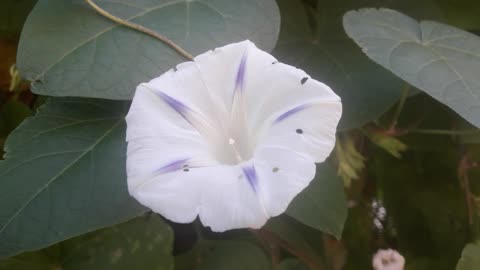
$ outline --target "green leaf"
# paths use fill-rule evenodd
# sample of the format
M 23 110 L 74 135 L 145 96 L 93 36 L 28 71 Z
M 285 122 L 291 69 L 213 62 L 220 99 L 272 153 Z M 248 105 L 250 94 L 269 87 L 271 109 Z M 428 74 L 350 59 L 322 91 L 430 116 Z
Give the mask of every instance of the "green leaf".
M 126 107 L 124 102 L 105 101 L 89 99 L 60 98 L 50 100 L 40 108 L 36 116 L 29 118 L 15 130 L 11 134 L 6 141 L 5 160 L 0 163 L 0 258 L 16 254 L 23 251 L 38 249 L 69 238 L 103 227 L 122 222 L 144 213 L 145 209 L 128 195 L 125 172 L 125 159 L 126 151 L 124 118 Z
M 288 258 L 283 260 L 278 264 L 278 265 L 276 269 L 279 270 L 308 270 L 311 269 L 307 267 L 304 263 L 297 259 L 292 258 Z
M 169 270 L 173 268 L 172 248 L 173 244 L 173 233 L 170 227 L 157 215 L 152 215 L 147 217 L 139 218 L 126 223 L 94 232 L 75 238 L 41 251 L 22 254 L 12 258 L 0 261 L 0 270 L 14 269 L 19 270 L 47 270 L 55 269 L 72 270 L 95 269 L 126 270 L 135 269 L 150 270 Z
M 389 70 L 398 76 L 451 108 L 467 120 L 480 128 L 480 68 L 480 38 L 465 31 L 440 23 L 429 21 L 423 21 L 419 23 L 413 19 L 396 11 L 387 9 L 363 9 L 358 11 L 350 11 L 344 17 L 344 26 L 347 33 L 362 49 L 372 60 Z
M 464 249 L 462 253 L 462 255 L 457 265 L 456 270 L 475 270 L 480 269 L 480 242 L 478 242 L 474 244 L 468 244 Z
M 337 175 L 335 169 L 328 161 L 318 165 L 315 179 L 310 184 L 310 185 L 295 198 L 287 210 L 288 215 L 309 226 L 332 235 L 339 239 L 341 236 L 343 228 L 347 215 L 347 206 L 342 181 Z
M 201 270 L 222 270 L 226 269 L 231 270 L 242 270 L 246 269 L 253 270 L 270 270 L 271 268 L 269 261 L 262 249 L 255 245 L 248 242 L 238 241 L 218 241 L 207 243 L 208 247 L 208 252 L 202 256 L 202 260 L 196 269 Z
M 38 0 L 2 0 L 0 3 L 0 37 L 10 39 L 17 39 L 20 33 L 28 14 L 31 10 L 37 1 Z
M 377 131 L 371 130 L 365 130 L 364 133 L 370 140 L 374 144 L 383 149 L 389 153 L 396 158 L 401 159 L 403 153 L 408 149 L 407 145 L 400 140 L 393 136 L 388 135 Z
M 348 39 L 342 28 L 341 19 L 344 13 L 349 9 L 361 7 L 366 4 L 379 3 L 378 1 L 340 0 L 333 4 L 319 3 L 315 8 L 298 2 L 302 1 L 278 0 L 282 16 L 282 26 L 278 43 L 274 53 L 280 60 L 303 69 L 314 78 L 323 82 L 330 86 L 335 92 L 341 96 L 344 110 L 339 129 L 348 129 L 358 127 L 376 119 L 399 99 L 401 92 L 402 82 L 398 79 L 373 63 L 356 48 L 355 43 Z
M 53 96 L 71 96 L 94 97 L 113 99 L 131 99 L 137 85 L 153 78 L 172 68 L 177 64 L 186 60 L 173 50 L 160 41 L 140 32 L 121 26 L 99 15 L 82 0 L 40 0 L 28 18 L 20 40 L 17 63 L 23 77 L 33 82 L 32 89 L 35 93 Z M 196 55 L 226 44 L 246 39 L 250 39 L 263 49 L 270 50 L 275 44 L 278 35 L 280 19 L 278 9 L 274 0 L 247 0 L 243 1 L 231 0 L 214 1 L 200 0 L 189 1 L 171 0 L 146 1 L 124 0 L 111 1 L 103 0 L 95 0 L 97 4 L 114 15 L 146 27 L 169 38 L 192 54 Z

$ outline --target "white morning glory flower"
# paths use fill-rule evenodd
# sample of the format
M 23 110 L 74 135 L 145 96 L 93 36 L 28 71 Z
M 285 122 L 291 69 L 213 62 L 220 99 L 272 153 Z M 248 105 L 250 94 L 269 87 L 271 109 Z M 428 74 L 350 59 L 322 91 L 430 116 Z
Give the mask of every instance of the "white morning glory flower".
M 128 187 L 131 195 L 144 205 L 168 219 L 181 223 L 191 222 L 198 216 L 203 224 L 215 231 L 222 231 L 238 228 L 260 228 L 269 218 L 283 213 L 293 198 L 305 188 L 315 176 L 315 162 L 322 162 L 330 155 L 335 143 L 335 133 L 342 109 L 340 98 L 326 85 L 311 78 L 301 70 L 278 62 L 274 57 L 259 49 L 249 40 L 215 49 L 198 56 L 193 61 L 183 63 L 159 77 L 138 86 L 129 112 L 126 118 L 128 147 L 127 160 Z

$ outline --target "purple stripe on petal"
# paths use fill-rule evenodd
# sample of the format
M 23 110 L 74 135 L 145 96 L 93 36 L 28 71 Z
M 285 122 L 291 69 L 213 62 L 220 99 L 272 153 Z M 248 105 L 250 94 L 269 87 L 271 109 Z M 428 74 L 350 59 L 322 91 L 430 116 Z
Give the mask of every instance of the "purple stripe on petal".
M 185 104 L 178 100 L 162 92 L 157 92 L 157 93 L 162 99 L 165 102 L 177 112 L 183 116 L 184 118 L 188 120 L 186 117 L 187 112 L 190 110 Z
M 159 169 L 154 172 L 156 173 L 162 174 L 176 171 L 182 169 L 185 164 L 187 163 L 188 159 L 179 159 L 181 160 L 176 160 L 169 163 L 165 165 Z
M 274 121 L 274 124 L 276 124 L 297 113 L 309 107 L 311 105 L 307 104 L 304 104 L 293 108 L 282 114 Z
M 241 62 L 238 68 L 235 84 L 235 89 L 237 89 L 241 91 L 243 91 L 244 85 L 245 72 L 247 56 L 247 53 L 245 52 L 241 60 Z
M 257 175 L 256 172 L 254 165 L 242 168 L 243 172 L 247 179 L 250 185 L 255 192 L 256 192 L 258 181 Z

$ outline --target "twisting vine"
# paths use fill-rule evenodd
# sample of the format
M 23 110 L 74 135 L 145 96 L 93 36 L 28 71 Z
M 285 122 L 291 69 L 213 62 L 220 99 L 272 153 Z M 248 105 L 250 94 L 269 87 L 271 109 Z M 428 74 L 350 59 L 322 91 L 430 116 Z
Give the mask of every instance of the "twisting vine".
M 105 17 L 119 24 L 138 31 L 142 32 L 159 40 L 173 49 L 177 52 L 182 56 L 189 60 L 193 60 L 193 56 L 174 42 L 168 38 L 152 30 L 142 26 L 120 18 L 114 15 L 103 9 L 93 2 L 93 0 L 85 0 L 87 4 L 100 14 Z

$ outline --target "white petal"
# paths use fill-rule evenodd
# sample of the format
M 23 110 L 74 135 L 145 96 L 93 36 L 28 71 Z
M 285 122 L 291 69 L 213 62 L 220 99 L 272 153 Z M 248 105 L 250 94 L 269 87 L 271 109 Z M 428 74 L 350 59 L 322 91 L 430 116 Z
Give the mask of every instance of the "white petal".
M 212 95 L 217 97 L 220 99 L 229 113 L 233 102 L 234 91 L 236 87 L 236 82 L 239 69 L 243 57 L 250 47 L 255 46 L 249 41 L 244 41 L 242 42 L 230 44 L 220 48 L 216 48 L 214 51 L 210 51 L 195 57 L 195 62 L 199 69 L 203 79 L 209 90 Z M 270 56 L 273 61 L 274 58 Z
M 336 128 L 341 116 L 342 108 L 340 98 L 326 85 L 311 78 L 304 71 L 288 65 L 277 62 L 273 56 L 259 49 L 252 43 L 248 41 L 228 45 L 215 51 L 218 57 L 207 58 L 206 54 L 199 58 L 203 61 L 199 65 L 203 77 L 210 77 L 205 80 L 209 88 L 218 89 L 217 92 L 226 92 L 230 94 L 225 98 L 227 105 L 236 103 L 231 101 L 235 95 L 228 91 L 231 84 L 239 81 L 238 76 L 241 66 L 243 76 L 241 83 L 245 107 L 241 111 L 246 113 L 246 124 L 247 134 L 252 137 L 248 140 L 256 147 L 263 144 L 274 144 L 310 155 L 315 162 L 323 162 L 330 153 L 334 146 Z M 297 136 L 296 129 L 302 129 L 304 136 Z M 235 123 L 236 127 L 243 127 L 242 123 Z M 218 69 L 212 72 L 214 66 Z
M 334 146 L 336 128 L 341 116 L 342 108 L 340 98 L 326 85 L 311 78 L 301 70 L 285 64 L 272 62 L 269 55 L 253 46 L 249 48 L 246 69 L 245 90 L 249 128 L 256 136 L 257 147 L 261 145 L 276 145 L 288 148 L 292 150 L 310 155 L 315 162 L 323 162 L 330 153 Z M 296 133 L 297 129 L 301 129 L 302 135 Z
M 279 215 L 285 211 L 290 203 L 294 198 L 298 194 L 309 184 L 314 177 L 316 168 L 314 162 L 309 156 L 300 154 L 285 148 L 273 147 L 264 147 L 256 151 L 254 164 L 257 170 L 259 179 L 258 182 L 259 188 L 258 188 L 262 203 L 269 216 L 275 216 Z
M 255 190 L 249 182 L 241 166 L 250 166 L 244 164 L 236 166 L 220 166 L 213 169 L 211 174 L 204 180 L 206 184 L 202 200 L 202 204 L 200 212 L 200 219 L 203 225 L 211 227 L 212 231 L 221 232 L 232 229 L 241 228 L 259 228 L 266 223 L 268 217 L 258 195 Z
M 227 114 L 223 101 L 221 101 L 217 95 L 210 94 L 210 87 L 206 85 L 201 73 L 196 63 L 194 62 L 186 62 L 177 65 L 176 69 L 170 70 L 159 77 L 152 80 L 148 83 L 144 85 L 158 92 L 163 93 L 183 103 L 189 108 L 203 117 L 212 125 L 217 125 L 226 120 L 219 118 Z
M 145 181 L 140 185 L 130 190 L 130 194 L 145 206 L 160 214 L 166 218 L 175 222 L 182 223 L 188 223 L 193 221 L 198 215 L 201 201 L 201 192 L 205 177 L 208 176 L 208 169 L 193 169 L 186 172 L 182 169 L 167 173 L 160 174 Z
M 202 141 L 196 141 L 194 137 L 189 137 L 159 136 L 133 140 L 129 141 L 127 152 L 127 164 L 128 186 L 132 188 L 138 185 L 140 180 L 151 178 L 159 170 L 167 165 L 179 160 L 189 160 L 187 165 L 192 166 L 198 166 L 213 165 L 217 163 L 209 157 L 208 151 Z
M 324 161 L 329 156 L 335 145 L 335 135 L 341 112 L 341 107 L 339 103 L 323 103 L 315 104 L 304 109 L 289 116 L 283 120 L 278 122 L 274 122 L 269 128 L 268 132 L 259 143 L 261 145 L 274 145 L 283 146 L 297 152 L 309 155 L 315 162 L 319 163 Z
M 140 85 L 137 89 L 128 114 L 126 117 L 127 127 L 127 141 L 143 138 L 161 136 L 170 136 L 174 137 L 178 135 L 186 137 L 195 137 L 201 140 L 201 136 L 199 133 L 186 119 L 165 102 L 154 92 L 150 89 Z

